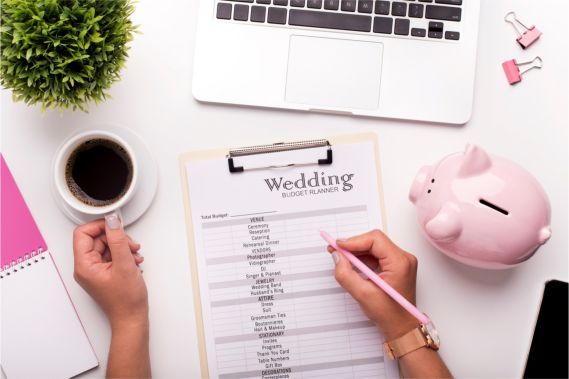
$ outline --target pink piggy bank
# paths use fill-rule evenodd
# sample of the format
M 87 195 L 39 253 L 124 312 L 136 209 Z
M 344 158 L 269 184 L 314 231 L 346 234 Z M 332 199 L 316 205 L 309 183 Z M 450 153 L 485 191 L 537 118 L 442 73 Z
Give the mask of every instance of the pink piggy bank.
M 498 269 L 509 268 L 530 258 L 551 236 L 550 221 L 551 211 L 548 197 L 534 177 L 516 164 L 506 159 L 490 155 L 478 146 L 469 145 L 464 153 L 457 153 L 448 156 L 433 166 L 425 166 L 419 172 L 412 185 L 409 196 L 412 203 L 416 205 L 419 224 L 432 244 L 450 257 L 468 265 L 490 269 Z

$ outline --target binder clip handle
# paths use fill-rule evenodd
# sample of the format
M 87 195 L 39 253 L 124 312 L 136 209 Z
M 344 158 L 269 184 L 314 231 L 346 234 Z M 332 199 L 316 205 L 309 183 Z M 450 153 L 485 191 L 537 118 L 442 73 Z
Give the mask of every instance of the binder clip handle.
M 508 23 L 510 23 L 518 35 L 518 36 L 522 36 L 525 31 L 529 30 L 529 28 L 520 21 L 518 20 L 516 15 L 515 12 L 511 11 L 505 15 L 504 20 Z
M 522 75 L 533 69 L 541 69 L 543 66 L 543 60 L 538 56 L 530 61 L 518 63 L 515 59 L 509 60 L 503 63 L 502 66 L 505 73 L 508 81 L 510 85 L 512 85 L 522 81 Z
M 333 155 L 332 146 L 328 140 L 310 140 L 306 141 L 302 141 L 283 143 L 277 143 L 269 145 L 263 145 L 247 147 L 230 150 L 227 156 L 229 173 L 240 173 L 247 171 L 273 169 L 278 169 L 294 167 L 317 165 L 331 165 L 333 162 Z M 314 148 L 326 148 L 326 156 L 310 162 L 294 162 L 276 165 L 249 167 L 238 166 L 233 159 L 235 158 L 253 155 L 278 153 L 290 151 L 308 149 Z
M 543 33 L 534 26 L 528 27 L 517 18 L 515 12 L 511 11 L 505 15 L 504 19 L 507 23 L 511 24 L 518 36 L 516 40 L 521 47 L 525 49 L 535 42 Z

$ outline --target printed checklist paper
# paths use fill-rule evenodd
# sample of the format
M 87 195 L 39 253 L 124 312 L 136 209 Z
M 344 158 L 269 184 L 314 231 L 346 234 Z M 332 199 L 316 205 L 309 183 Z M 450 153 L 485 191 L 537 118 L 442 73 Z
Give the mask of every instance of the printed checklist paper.
M 396 367 L 383 353 L 381 335 L 346 291 L 335 282 L 333 261 L 319 235 L 321 229 L 343 238 L 383 226 L 374 143 L 370 141 L 333 145 L 334 163 L 328 166 L 310 166 L 262 170 L 231 174 L 224 158 L 186 160 L 182 167 L 186 171 L 195 249 L 195 266 L 199 288 L 199 301 L 204 348 L 209 376 L 222 379 L 255 377 L 270 378 L 373 378 L 398 376 Z M 315 151 L 294 151 L 295 160 L 310 161 Z M 251 159 L 267 161 L 276 158 L 271 155 L 262 155 Z

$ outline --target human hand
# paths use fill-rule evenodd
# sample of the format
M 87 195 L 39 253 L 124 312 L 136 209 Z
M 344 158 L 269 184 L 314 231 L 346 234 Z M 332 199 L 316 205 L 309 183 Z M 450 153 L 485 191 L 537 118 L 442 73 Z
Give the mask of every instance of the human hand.
M 148 298 L 146 286 L 141 271 L 138 266 L 144 259 L 138 252 L 141 246 L 130 239 L 123 229 L 121 219 L 115 214 L 107 215 L 106 220 L 99 220 L 77 227 L 74 232 L 74 276 L 76 280 L 83 288 L 100 306 L 107 316 L 113 329 L 136 326 L 143 326 L 148 324 Z
M 343 255 L 329 246 L 328 250 L 332 255 L 336 264 L 335 275 L 336 279 L 341 286 L 345 288 L 360 305 L 365 314 L 375 323 L 388 342 L 403 335 L 417 326 L 419 322 L 387 294 L 368 279 L 362 278 Z M 415 256 L 406 252 L 393 243 L 384 233 L 378 230 L 370 232 L 344 240 L 337 240 L 338 246 L 351 252 L 372 269 L 380 271 L 379 276 L 413 304 L 415 304 L 416 288 L 417 260 Z

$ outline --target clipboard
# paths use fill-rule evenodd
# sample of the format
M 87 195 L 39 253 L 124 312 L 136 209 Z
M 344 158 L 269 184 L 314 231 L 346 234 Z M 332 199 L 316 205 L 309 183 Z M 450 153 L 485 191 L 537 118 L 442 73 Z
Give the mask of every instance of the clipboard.
M 285 167 L 331 165 L 334 161 L 334 146 L 367 142 L 372 143 L 377 177 L 380 211 L 383 222 L 383 230 L 387 232 L 387 224 L 385 214 L 385 207 L 382 184 L 379 144 L 376 133 L 359 133 L 312 140 L 289 142 L 281 142 L 270 144 L 236 148 L 223 148 L 183 153 L 179 158 L 183 198 L 185 210 L 187 240 L 191 273 L 191 278 L 196 322 L 201 378 L 210 378 L 208 363 L 200 288 L 194 229 L 192 218 L 192 205 L 190 200 L 189 185 L 190 179 L 187 174 L 186 165 L 191 162 L 218 159 L 222 158 L 227 160 L 227 170 L 234 175 L 247 175 L 247 171 L 268 170 L 277 170 Z M 310 162 L 293 160 L 279 165 L 260 165 L 251 167 L 240 164 L 239 158 L 254 155 L 277 154 L 306 149 L 319 149 L 323 152 L 321 158 Z

